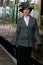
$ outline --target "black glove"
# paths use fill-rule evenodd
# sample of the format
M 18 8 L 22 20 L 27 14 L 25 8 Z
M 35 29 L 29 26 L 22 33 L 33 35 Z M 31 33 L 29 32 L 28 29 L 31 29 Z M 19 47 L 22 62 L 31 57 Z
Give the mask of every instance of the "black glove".
M 16 50 L 16 45 L 12 45 L 13 50 L 15 48 Z
M 42 44 L 38 44 L 38 49 L 37 50 L 40 54 L 40 51 Z
M 38 48 L 40 49 L 42 45 L 43 44 L 38 44 Z

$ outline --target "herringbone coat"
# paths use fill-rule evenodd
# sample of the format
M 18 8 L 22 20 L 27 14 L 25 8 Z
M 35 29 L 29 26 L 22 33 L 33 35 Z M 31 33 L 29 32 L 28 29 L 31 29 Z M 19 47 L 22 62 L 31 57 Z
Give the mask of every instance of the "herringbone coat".
M 21 46 L 28 47 L 29 46 L 33 46 L 34 44 L 34 37 L 36 40 L 38 45 L 39 44 L 41 43 L 40 38 L 38 27 L 36 19 L 31 16 L 29 16 L 29 22 L 27 27 L 26 24 L 24 20 L 24 17 L 19 18 L 17 25 L 17 27 L 15 37 L 14 37 L 12 42 L 14 46 L 15 45 L 18 46 L 18 45 Z

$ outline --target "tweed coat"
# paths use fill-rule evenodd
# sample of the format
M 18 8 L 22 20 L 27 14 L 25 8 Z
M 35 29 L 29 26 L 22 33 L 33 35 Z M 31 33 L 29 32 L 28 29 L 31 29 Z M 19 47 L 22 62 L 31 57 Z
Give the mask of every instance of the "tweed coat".
M 36 40 L 38 45 L 41 44 L 39 31 L 38 28 L 37 22 L 35 18 L 29 15 L 29 22 L 27 27 L 26 24 L 24 20 L 24 16 L 22 16 L 22 17 L 18 19 L 17 27 L 15 36 L 14 37 L 12 42 L 13 44 L 14 45 L 19 46 L 17 45 L 26 47 L 30 46 L 33 46 L 34 44 L 34 37 Z

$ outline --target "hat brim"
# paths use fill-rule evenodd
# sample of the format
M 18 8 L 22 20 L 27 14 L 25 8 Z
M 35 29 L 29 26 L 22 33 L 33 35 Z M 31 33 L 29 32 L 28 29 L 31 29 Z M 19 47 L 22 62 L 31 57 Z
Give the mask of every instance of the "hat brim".
M 27 9 L 31 10 L 30 11 L 31 13 L 32 9 L 33 9 L 35 8 L 31 7 Z M 23 7 L 22 9 L 19 9 L 19 11 L 23 13 L 23 9 L 24 11 Z

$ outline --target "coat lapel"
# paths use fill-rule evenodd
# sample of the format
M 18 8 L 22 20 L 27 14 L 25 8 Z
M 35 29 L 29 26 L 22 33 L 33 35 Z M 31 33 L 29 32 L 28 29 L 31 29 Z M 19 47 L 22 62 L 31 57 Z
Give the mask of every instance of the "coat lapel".
M 31 16 L 29 14 L 29 20 L 28 27 L 31 26 L 32 20 Z
M 22 25 L 25 26 L 26 26 L 26 24 L 24 20 L 24 15 L 22 18 Z
M 32 19 L 30 15 L 29 16 L 29 20 L 28 27 L 31 26 Z M 24 15 L 22 18 L 22 25 L 27 27 L 25 22 L 24 19 Z

